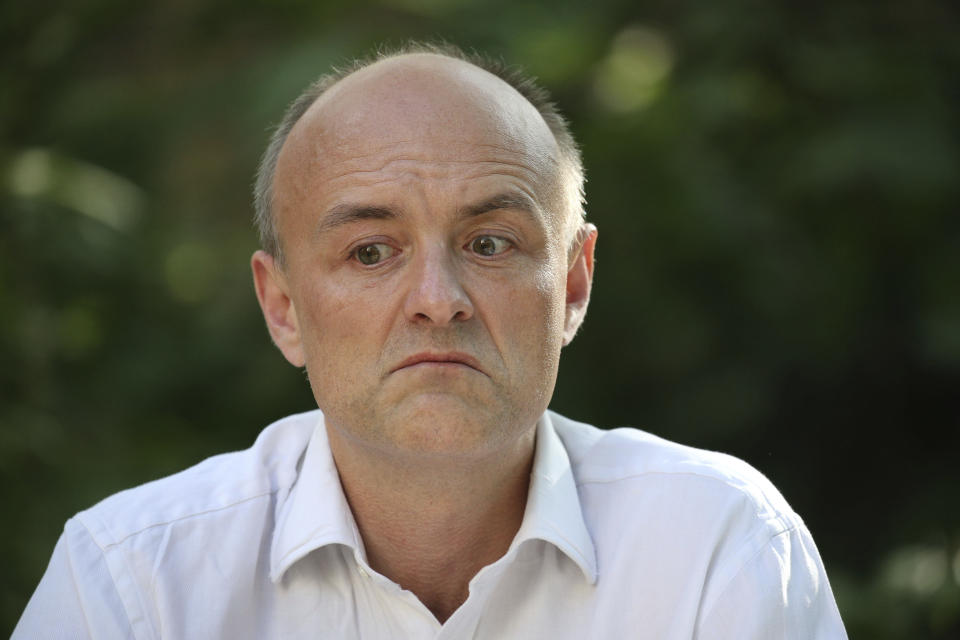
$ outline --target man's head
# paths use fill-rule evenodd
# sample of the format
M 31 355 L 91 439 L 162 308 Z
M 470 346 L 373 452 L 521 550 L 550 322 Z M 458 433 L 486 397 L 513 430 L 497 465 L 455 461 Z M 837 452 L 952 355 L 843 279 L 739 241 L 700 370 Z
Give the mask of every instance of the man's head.
M 495 455 L 529 434 L 552 395 L 561 346 L 570 340 L 583 318 L 589 296 L 595 229 L 579 220 L 579 186 L 569 184 L 570 168 L 554 132 L 531 102 L 500 78 L 466 61 L 433 53 L 413 53 L 385 58 L 348 74 L 317 96 L 290 128 L 273 162 L 270 209 L 277 239 L 274 254 L 258 251 L 252 261 L 258 296 L 273 339 L 292 365 L 306 366 L 317 403 L 337 436 L 371 450 L 396 454 L 481 457 Z M 571 215 L 570 190 L 576 190 L 577 215 Z
M 275 129 L 258 169 L 254 187 L 255 220 L 262 248 L 283 264 L 282 244 L 277 233 L 273 200 L 275 172 L 278 158 L 289 133 L 304 114 L 317 99 L 341 80 L 359 70 L 389 58 L 418 53 L 430 53 L 466 62 L 496 76 L 512 87 L 536 109 L 552 133 L 559 149 L 557 181 L 554 185 L 557 211 L 565 214 L 564 221 L 572 244 L 576 240 L 573 236 L 579 228 L 584 216 L 584 171 L 580 151 L 571 133 L 567 122 L 550 99 L 548 93 L 531 78 L 518 70 L 495 59 L 477 54 L 468 54 L 452 45 L 429 43 L 410 43 L 397 50 L 383 51 L 368 59 L 360 59 L 319 77 L 289 105 L 282 119 Z

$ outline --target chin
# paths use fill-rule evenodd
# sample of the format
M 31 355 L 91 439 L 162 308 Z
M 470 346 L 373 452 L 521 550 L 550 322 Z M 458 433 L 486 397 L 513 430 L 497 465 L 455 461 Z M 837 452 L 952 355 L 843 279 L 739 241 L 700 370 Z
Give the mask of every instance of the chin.
M 465 402 L 460 398 L 444 396 L 437 398 L 424 398 L 403 408 L 391 420 L 390 429 L 394 446 L 411 454 L 459 455 L 469 457 L 493 454 L 509 435 L 506 427 L 511 421 Z

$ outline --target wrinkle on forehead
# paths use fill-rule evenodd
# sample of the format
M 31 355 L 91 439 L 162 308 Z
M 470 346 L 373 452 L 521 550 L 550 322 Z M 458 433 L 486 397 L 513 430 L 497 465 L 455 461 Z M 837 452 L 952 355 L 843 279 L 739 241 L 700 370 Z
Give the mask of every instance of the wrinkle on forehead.
M 434 180 L 442 180 L 455 173 L 458 179 L 469 179 L 499 175 L 524 178 L 534 184 L 540 176 L 528 166 L 522 163 L 513 162 L 509 159 L 423 161 L 419 158 L 405 156 L 396 158 L 381 158 L 379 162 L 368 162 L 356 161 L 340 163 L 330 169 L 325 178 L 329 183 L 344 178 L 364 179 L 368 175 L 374 183 L 393 181 L 404 177 Z
M 495 156 L 485 160 L 502 161 L 504 156 L 518 157 L 545 178 L 555 173 L 560 152 L 552 134 L 540 115 L 528 101 L 501 79 L 468 63 L 431 54 L 411 54 L 381 61 L 348 76 L 322 95 L 292 129 L 278 161 L 278 175 L 286 169 L 283 165 L 331 164 L 360 161 L 366 157 L 395 153 L 424 161 L 467 162 L 483 161 L 484 151 Z
M 414 54 L 383 60 L 344 78 L 317 99 L 291 131 L 280 154 L 275 175 L 274 202 L 277 227 L 282 243 L 286 226 L 307 212 L 327 209 L 340 185 L 374 185 L 395 181 L 471 180 L 500 174 L 534 199 L 543 213 L 552 213 L 559 231 L 564 221 L 559 148 L 551 131 L 533 105 L 500 78 L 464 62 L 431 54 Z M 302 219 L 303 230 L 316 224 Z

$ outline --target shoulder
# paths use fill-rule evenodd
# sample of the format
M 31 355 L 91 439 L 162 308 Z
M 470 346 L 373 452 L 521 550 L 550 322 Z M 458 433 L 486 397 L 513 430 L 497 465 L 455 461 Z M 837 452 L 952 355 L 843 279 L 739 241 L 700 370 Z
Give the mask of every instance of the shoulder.
M 800 520 L 779 491 L 763 474 L 746 462 L 728 454 L 682 445 L 635 428 L 620 428 L 604 430 L 554 414 L 550 415 L 555 428 L 566 448 L 581 495 L 602 501 L 605 495 L 616 500 L 662 501 L 662 508 L 680 512 L 686 506 L 708 503 L 712 506 L 725 505 L 727 509 L 740 511 L 759 522 L 766 522 L 776 529 L 786 529 L 799 524 Z
M 598 560 L 608 583 L 623 589 L 653 589 L 648 596 L 674 611 L 687 610 L 687 619 L 695 620 L 701 607 L 713 604 L 737 579 L 770 590 L 786 579 L 776 562 L 767 562 L 780 551 L 805 548 L 809 535 L 804 524 L 773 484 L 749 464 L 730 455 L 677 444 L 637 429 L 622 428 L 605 431 L 552 414 L 553 425 L 568 452 L 585 522 L 592 536 Z M 823 571 L 818 558 L 803 570 Z M 805 583 L 800 568 L 793 571 L 795 584 Z
M 214 456 L 178 473 L 117 493 L 75 516 L 74 520 L 82 524 L 99 547 L 105 549 L 140 533 L 191 519 L 221 516 L 257 502 L 270 502 L 277 493 L 285 491 L 296 481 L 298 463 L 321 416 L 318 410 L 286 417 L 273 423 L 264 429 L 249 449 Z
M 686 625 L 684 636 L 846 638 L 820 557 L 805 524 L 765 475 L 733 456 L 678 444 L 636 429 L 616 429 L 605 431 L 551 413 L 552 424 L 568 452 L 583 514 L 595 547 L 601 578 L 612 603 L 622 603 L 622 594 L 629 593 L 644 603 L 643 623 L 650 628 L 675 628 Z

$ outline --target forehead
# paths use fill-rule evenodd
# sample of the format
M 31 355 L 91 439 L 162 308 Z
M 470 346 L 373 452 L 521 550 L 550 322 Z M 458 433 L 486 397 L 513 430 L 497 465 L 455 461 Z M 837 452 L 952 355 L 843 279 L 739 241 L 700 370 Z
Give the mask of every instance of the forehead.
M 384 60 L 346 77 L 321 96 L 292 129 L 278 159 L 274 190 L 279 210 L 303 198 L 320 199 L 346 180 L 374 181 L 414 165 L 420 169 L 413 179 L 441 178 L 445 175 L 496 175 L 501 170 L 531 186 L 534 198 L 546 209 L 545 192 L 552 190 L 559 154 L 554 137 L 534 107 L 508 84 L 491 74 L 465 62 L 431 54 L 414 54 Z

